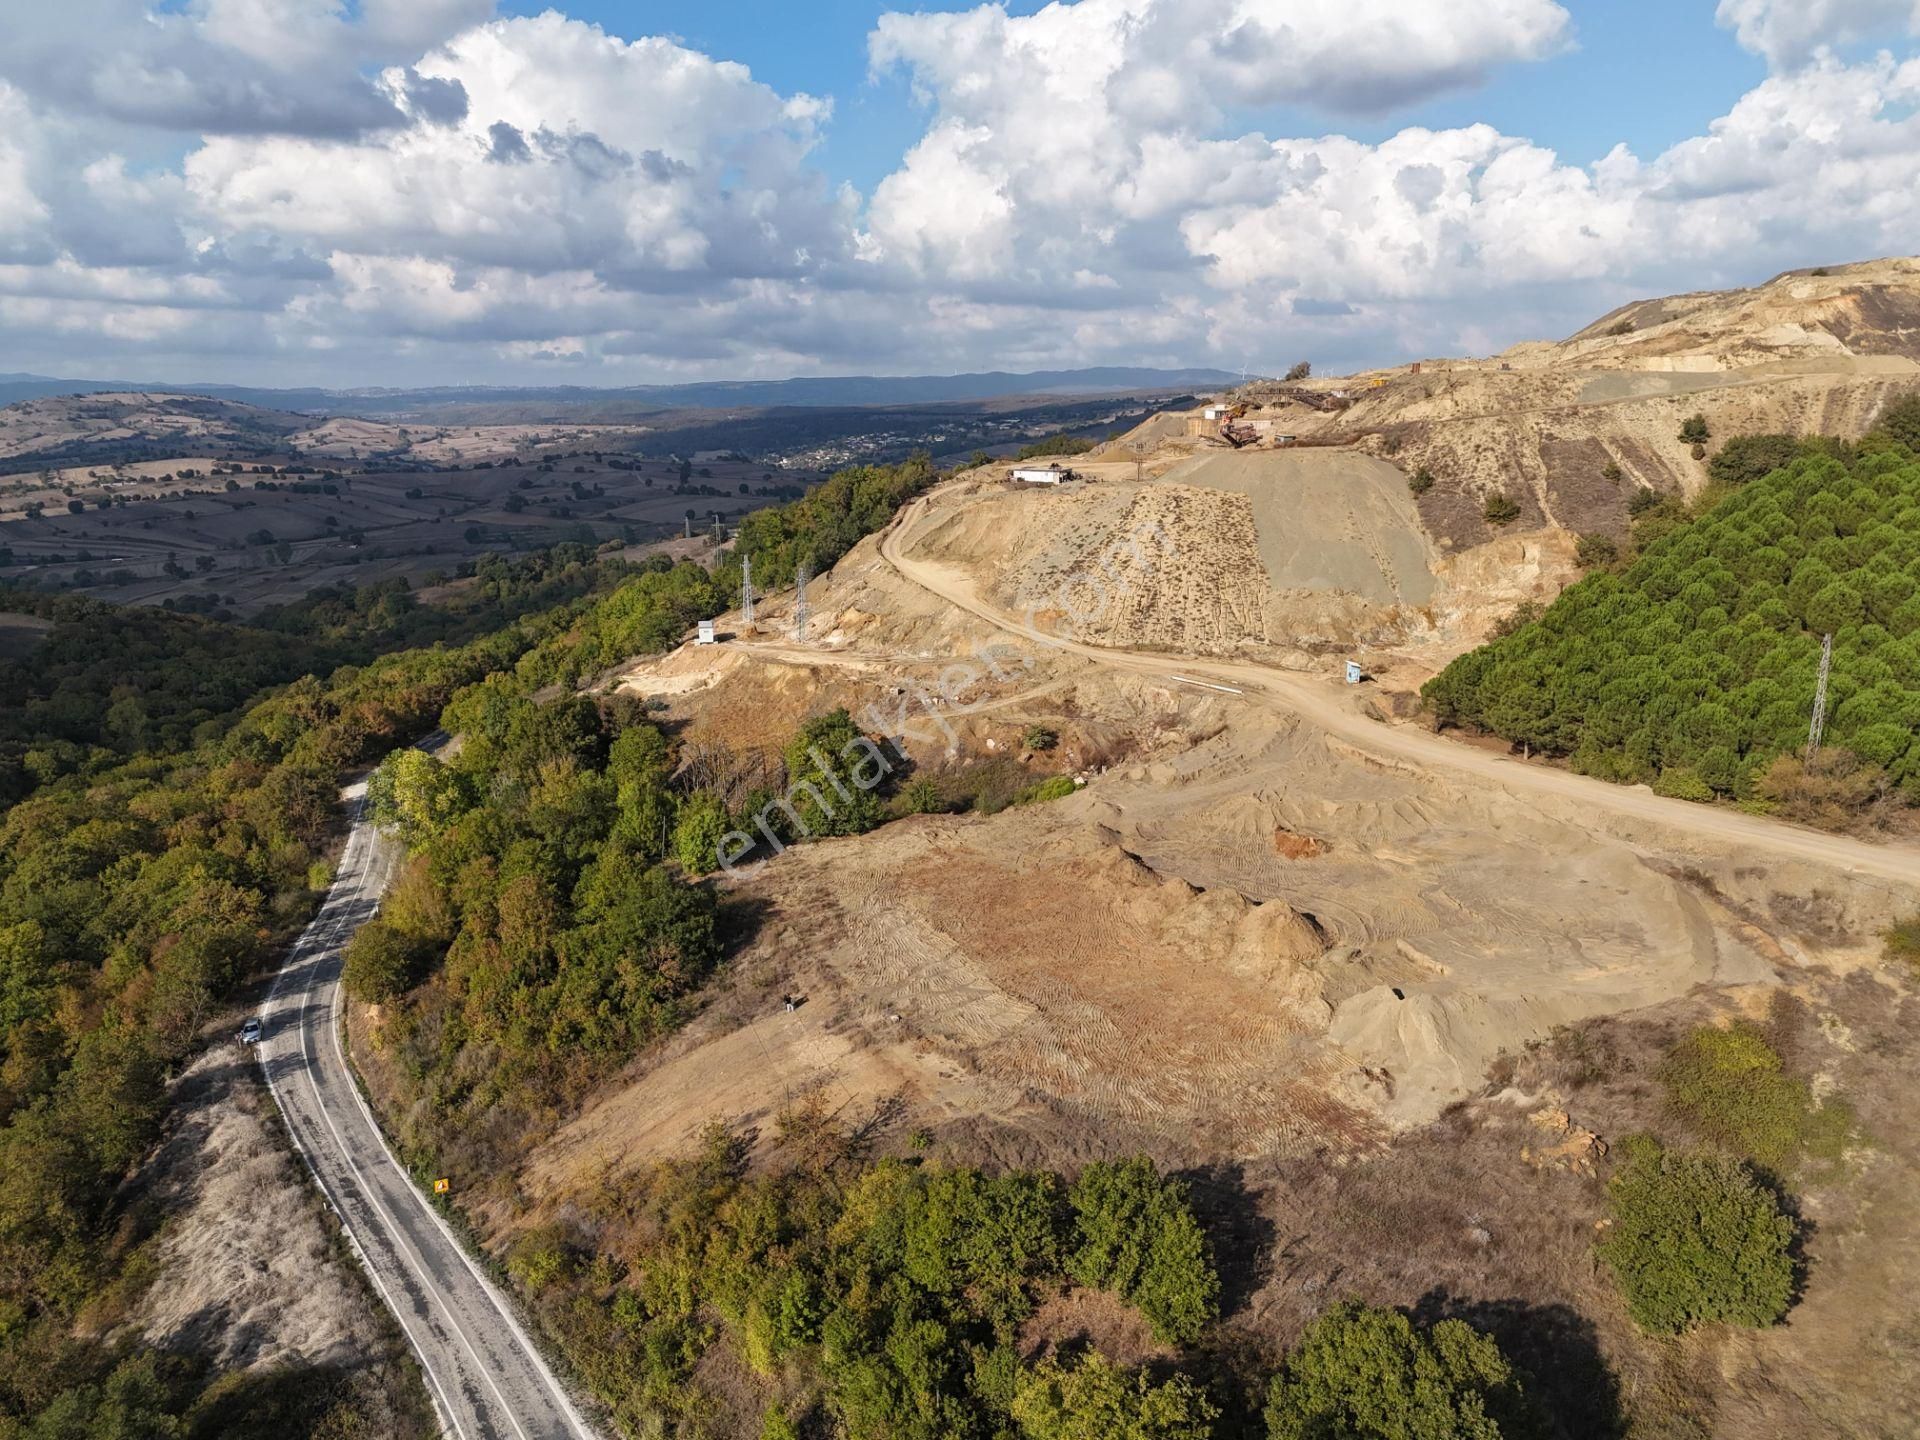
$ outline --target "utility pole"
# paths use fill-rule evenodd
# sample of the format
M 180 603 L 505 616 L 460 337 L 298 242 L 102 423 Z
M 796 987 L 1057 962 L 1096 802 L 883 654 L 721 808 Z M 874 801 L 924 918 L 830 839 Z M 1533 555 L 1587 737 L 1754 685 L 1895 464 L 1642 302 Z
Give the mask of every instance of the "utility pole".
M 794 640 L 804 644 L 809 618 L 807 588 L 812 577 L 812 563 L 809 559 L 801 561 L 797 573 L 797 590 L 794 615 Z
M 1822 741 L 1826 714 L 1834 636 L 1830 633 L 1824 636 L 1806 760 L 1809 769 L 1813 766 Z
M 754 622 L 754 595 L 752 583 L 750 555 L 742 555 L 742 595 L 741 606 L 744 626 L 751 627 Z

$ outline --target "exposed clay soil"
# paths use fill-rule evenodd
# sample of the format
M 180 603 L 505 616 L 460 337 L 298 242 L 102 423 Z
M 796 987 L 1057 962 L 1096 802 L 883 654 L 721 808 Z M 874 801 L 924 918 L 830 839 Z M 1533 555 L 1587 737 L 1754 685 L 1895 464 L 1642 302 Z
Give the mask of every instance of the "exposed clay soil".
M 295 1156 L 252 1058 L 231 1043 L 215 1043 L 174 1081 L 166 1138 L 135 1180 L 140 1199 L 168 1217 L 156 1244 L 157 1273 L 124 1324 L 148 1344 L 205 1355 L 217 1370 L 266 1377 L 289 1371 L 320 1372 L 372 1437 L 409 1437 L 432 1425 L 432 1411 L 411 1355 L 353 1259 L 344 1237 Z

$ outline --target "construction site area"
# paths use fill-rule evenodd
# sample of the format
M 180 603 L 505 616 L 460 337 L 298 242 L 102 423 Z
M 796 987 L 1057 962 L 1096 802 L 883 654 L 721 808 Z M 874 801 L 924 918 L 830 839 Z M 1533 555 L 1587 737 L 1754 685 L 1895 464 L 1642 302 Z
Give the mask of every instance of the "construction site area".
M 1874 1366 L 1857 1391 L 1769 1386 L 1768 1374 L 1848 1375 L 1835 1336 L 1896 1349 L 1879 1311 L 1683 1352 L 1641 1348 L 1585 1256 L 1605 1205 L 1595 1160 L 1649 1113 L 1644 1065 L 1688 1025 L 1761 1017 L 1791 1036 L 1822 1085 L 1858 1086 L 1915 1049 L 1908 986 L 1879 967 L 1879 934 L 1914 903 L 1914 854 L 1609 785 L 1436 733 L 1416 717 L 1418 685 L 1526 602 L 1548 602 L 1575 577 L 1575 536 L 1618 524 L 1634 491 L 1697 492 L 1705 469 L 1674 436 L 1681 406 L 1728 435 L 1742 428 L 1863 427 L 1887 393 L 1920 375 L 1908 327 L 1895 354 L 1854 336 L 1844 353 L 1777 320 L 1751 339 L 1756 310 L 1830 311 L 1825 282 L 1785 278 L 1760 296 L 1713 297 L 1492 361 L 1245 389 L 1200 411 L 1168 413 L 1075 459 L 1060 483 L 1015 483 L 1002 465 L 952 476 L 803 589 L 761 594 L 677 651 L 629 664 L 603 685 L 644 700 L 709 788 L 744 792 L 779 775 L 779 749 L 805 720 L 841 706 L 968 812 L 918 814 L 857 837 L 798 845 L 720 882 L 757 926 L 689 1024 L 556 1124 L 481 1215 L 496 1239 L 551 1221 L 692 1144 L 716 1116 L 767 1144 L 779 1116 L 810 1095 L 863 1134 L 914 1135 L 956 1163 L 1066 1165 L 1141 1151 L 1181 1168 L 1250 1235 L 1240 1324 L 1286 1337 L 1314 1312 L 1320 1285 L 1392 1304 L 1440 1304 L 1450 1284 L 1552 1318 L 1599 1313 L 1602 1333 L 1574 1337 L 1634 1384 L 1667 1385 L 1680 1366 L 1717 1365 L 1725 1399 L 1714 1435 L 1788 1434 L 1820 1394 L 1857 1415 L 1909 1413 L 1912 1368 Z M 1811 1193 L 1828 1218 L 1813 1244 L 1844 1295 L 1880 1293 L 1868 1249 L 1920 1280 L 1920 1220 L 1890 1199 L 1920 1160 L 1920 1131 L 1880 1106 L 1885 1165 L 1854 1190 Z M 1063 774 L 1076 783 L 1052 803 L 1006 806 L 1024 785 Z M 1511 525 L 1483 521 L 1480 497 L 1497 486 L 1520 505 Z M 1920 269 L 1867 278 L 1913 300 Z

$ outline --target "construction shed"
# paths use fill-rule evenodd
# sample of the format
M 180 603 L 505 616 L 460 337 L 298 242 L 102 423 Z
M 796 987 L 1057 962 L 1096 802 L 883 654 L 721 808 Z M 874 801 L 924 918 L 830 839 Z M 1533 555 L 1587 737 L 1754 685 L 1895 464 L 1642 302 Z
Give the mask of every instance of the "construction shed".
M 1045 466 L 1018 466 L 1012 470 L 1011 477 L 1014 482 L 1041 485 L 1056 485 L 1075 478 L 1075 472 L 1056 463 Z

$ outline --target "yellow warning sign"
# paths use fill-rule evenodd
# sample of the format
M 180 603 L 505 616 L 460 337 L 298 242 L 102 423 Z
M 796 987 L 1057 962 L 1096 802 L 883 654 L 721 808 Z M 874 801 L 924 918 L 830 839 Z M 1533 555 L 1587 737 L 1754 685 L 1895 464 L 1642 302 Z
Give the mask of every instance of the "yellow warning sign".
M 437 1194 L 442 1194 L 447 1193 L 450 1189 L 450 1181 L 446 1178 L 438 1178 L 433 1183 L 433 1191 Z

